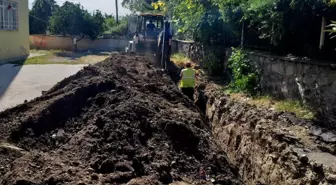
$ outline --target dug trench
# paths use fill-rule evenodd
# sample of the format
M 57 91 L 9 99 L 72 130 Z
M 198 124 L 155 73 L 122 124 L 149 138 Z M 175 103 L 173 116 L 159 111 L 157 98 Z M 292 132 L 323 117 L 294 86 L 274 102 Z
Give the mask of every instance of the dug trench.
M 195 96 L 196 98 L 195 103 L 203 112 L 211 129 L 212 135 L 218 145 L 227 155 L 230 162 L 238 168 L 238 172 L 244 183 L 251 185 L 317 185 L 336 184 L 336 137 L 335 132 L 327 128 L 319 126 L 319 122 L 311 120 L 299 119 L 293 113 L 279 112 L 259 107 L 250 104 L 246 101 L 238 101 L 223 93 L 223 87 L 209 80 L 205 77 L 200 78 Z M 170 62 L 170 74 L 176 82 L 180 69 Z

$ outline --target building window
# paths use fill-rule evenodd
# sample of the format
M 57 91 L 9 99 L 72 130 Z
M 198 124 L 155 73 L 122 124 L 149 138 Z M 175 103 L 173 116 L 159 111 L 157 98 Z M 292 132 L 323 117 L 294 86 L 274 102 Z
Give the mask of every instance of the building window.
M 18 3 L 16 2 L 11 1 L 7 0 L 0 0 L 0 30 L 18 30 Z

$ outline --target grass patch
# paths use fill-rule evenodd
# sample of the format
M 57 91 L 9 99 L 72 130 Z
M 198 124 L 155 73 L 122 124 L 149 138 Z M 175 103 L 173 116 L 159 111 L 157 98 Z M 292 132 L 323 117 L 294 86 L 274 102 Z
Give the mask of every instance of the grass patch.
M 190 61 L 193 67 L 196 71 L 196 73 L 198 77 L 206 75 L 205 74 L 205 72 L 195 63 L 193 63 L 190 58 L 189 58 L 185 55 L 181 53 L 173 53 L 171 57 L 171 61 L 178 67 L 182 69 L 183 68 L 185 68 L 185 64 Z
M 276 101 L 271 98 L 272 97 L 266 96 L 256 96 L 258 97 L 254 97 L 250 99 L 249 98 L 249 103 L 250 103 L 257 106 L 257 107 L 272 108 L 274 105 Z
M 291 112 L 295 113 L 297 117 L 308 119 L 312 119 L 314 118 L 314 114 L 308 107 L 301 105 L 302 104 L 298 101 L 286 100 L 284 101 L 280 101 L 275 104 L 275 109 L 279 111 L 282 111 Z
M 48 64 L 66 64 L 70 65 L 79 64 L 91 64 L 96 63 L 102 61 L 108 57 L 108 54 L 100 53 L 93 53 L 89 54 L 83 53 L 73 53 L 68 51 L 56 50 L 48 50 L 50 51 L 42 50 L 31 50 L 31 53 L 37 53 L 44 54 L 44 55 L 28 58 L 24 60 L 9 62 L 10 64 L 21 65 L 37 65 L 37 64 L 41 65 Z
M 28 58 L 25 60 L 16 61 L 10 62 L 11 64 L 20 65 L 25 65 L 48 64 L 76 64 L 76 62 L 69 62 L 65 60 L 63 61 L 56 61 L 58 62 L 52 61 L 48 61 L 55 56 L 54 55 L 53 53 L 49 53 L 42 56 L 38 56 L 30 58 Z
M 190 58 L 189 58 L 183 54 L 181 53 L 174 53 L 176 54 L 172 54 L 171 59 L 172 62 L 179 67 L 182 67 L 180 68 L 184 67 L 187 62 L 191 61 Z
M 268 96 L 249 97 L 242 93 L 233 93 L 230 91 L 225 90 L 225 94 L 230 94 L 231 98 L 236 100 L 246 102 L 249 104 L 254 105 L 258 107 L 272 109 L 278 111 L 290 112 L 295 114 L 298 118 L 311 119 L 315 118 L 314 117 L 314 113 L 306 106 L 302 105 L 299 101 L 289 100 L 278 100 Z
M 34 65 L 41 64 L 39 65 L 48 64 L 77 64 L 81 64 L 84 63 L 80 61 L 76 61 L 70 62 L 65 60 L 63 61 L 56 61 L 58 62 L 52 61 L 48 61 L 51 57 L 52 59 L 52 55 L 43 55 L 45 56 L 40 56 L 29 58 L 25 60 L 16 61 L 10 62 L 11 64 L 20 65 Z

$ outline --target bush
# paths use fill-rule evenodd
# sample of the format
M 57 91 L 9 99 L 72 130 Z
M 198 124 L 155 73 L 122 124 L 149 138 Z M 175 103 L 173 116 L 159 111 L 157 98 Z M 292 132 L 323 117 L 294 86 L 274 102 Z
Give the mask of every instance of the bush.
M 120 24 L 112 28 L 111 27 L 110 33 L 111 31 L 111 36 L 124 36 L 126 35 L 128 30 L 127 31 L 128 27 L 127 29 L 127 23 L 120 23 Z
M 128 33 L 128 17 L 121 17 L 119 21 L 119 24 L 116 23 L 116 21 L 113 17 L 111 18 L 105 19 L 105 26 L 106 32 L 105 30 L 104 34 L 109 34 L 113 37 L 115 36 L 122 37 L 126 36 Z
M 202 59 L 201 62 L 202 67 L 205 69 L 210 76 L 218 76 L 222 75 L 223 71 L 223 64 L 220 60 L 218 56 L 217 56 L 212 52 L 211 52 Z
M 229 87 L 232 90 L 236 92 L 242 92 L 254 95 L 259 92 L 259 73 L 255 67 L 249 60 L 246 55 L 241 49 L 237 49 L 233 48 L 233 51 L 231 56 L 228 61 L 229 63 L 228 67 L 232 70 L 233 81 L 230 82 Z
M 117 25 L 116 21 L 114 17 L 110 17 L 112 18 L 107 18 L 106 17 L 105 22 L 104 25 L 105 23 L 105 28 L 108 29 L 115 27 Z

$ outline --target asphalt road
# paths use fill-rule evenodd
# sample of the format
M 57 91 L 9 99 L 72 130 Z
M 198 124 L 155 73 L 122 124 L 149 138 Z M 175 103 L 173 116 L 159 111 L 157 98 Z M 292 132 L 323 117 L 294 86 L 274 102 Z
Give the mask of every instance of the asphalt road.
M 86 65 L 63 65 L 59 64 L 43 65 L 30 65 L 16 66 L 12 64 L 5 64 L 0 66 L 0 111 L 4 110 L 22 103 L 26 100 L 31 100 L 41 95 L 41 92 L 49 89 L 58 82 L 69 76 L 73 75 Z

